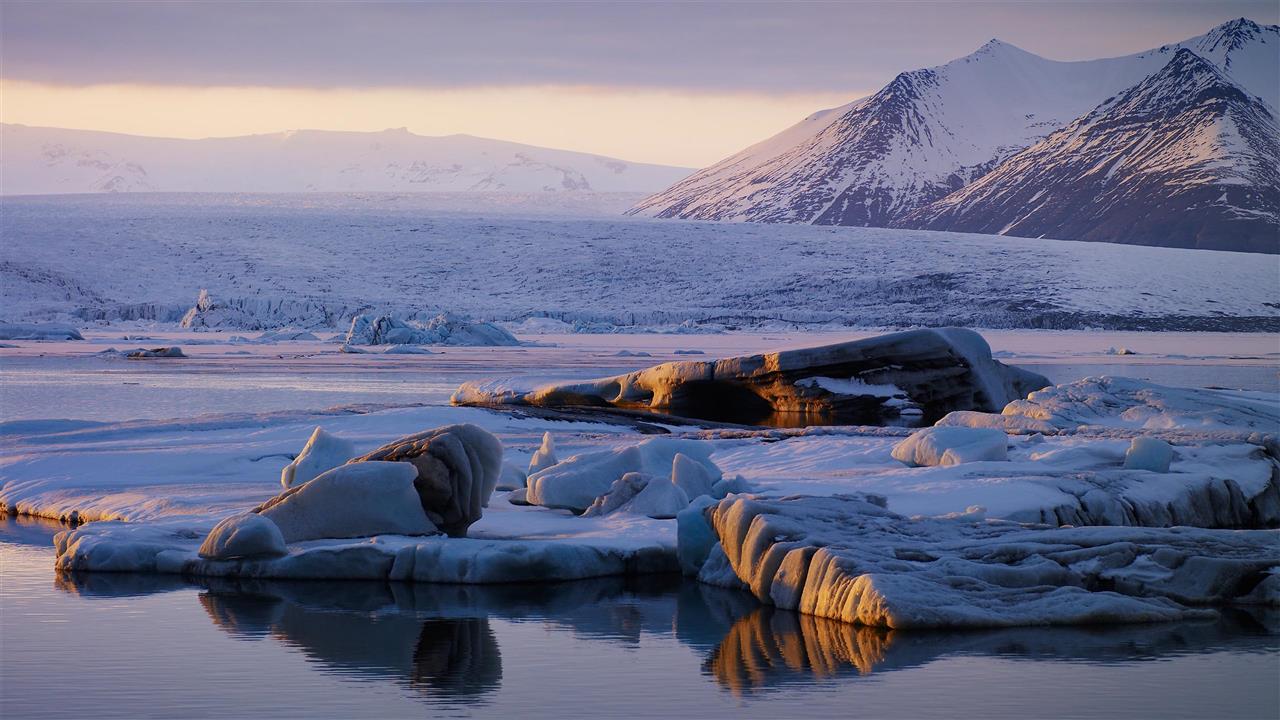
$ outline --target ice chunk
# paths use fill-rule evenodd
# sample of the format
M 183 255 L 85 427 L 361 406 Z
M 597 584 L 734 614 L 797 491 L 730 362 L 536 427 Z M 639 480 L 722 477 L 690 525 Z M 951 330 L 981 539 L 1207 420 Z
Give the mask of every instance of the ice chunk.
M 514 387 L 511 383 L 467 382 L 451 398 L 455 404 L 513 404 L 555 407 L 585 405 L 655 410 L 685 416 L 757 424 L 777 413 L 809 415 L 832 421 L 876 423 L 898 416 L 906 405 L 919 407 L 932 419 L 954 410 L 997 411 L 1010 401 L 1049 384 L 1043 376 L 993 361 L 987 342 L 974 331 L 953 328 L 908 331 L 827 346 L 708 361 L 671 362 L 619 376 L 581 382 L 554 383 L 533 387 Z
M 187 357 L 180 347 L 172 346 L 170 347 L 161 347 L 146 349 L 141 348 L 127 352 L 125 357 L 133 359 L 158 358 L 183 358 Z
M 345 339 L 345 345 L 441 345 L 464 346 L 513 346 L 519 344 L 518 340 L 507 331 L 491 323 L 469 321 L 450 314 L 443 314 L 431 319 L 424 326 L 417 326 L 390 315 L 371 316 L 362 314 L 354 317 Z
M 711 495 L 715 498 L 720 500 L 728 495 L 738 493 L 747 493 L 752 491 L 750 484 L 740 475 L 731 478 L 725 477 L 713 484 Z
M 1168 473 L 1174 454 L 1171 444 L 1155 438 L 1142 436 L 1134 438 L 1125 454 L 1124 465 L 1125 469 L 1146 470 L 1158 473 Z
M 653 480 L 652 476 L 637 472 L 628 472 L 612 483 L 608 491 L 595 499 L 592 503 L 583 513 L 583 517 L 596 517 L 610 514 L 623 508 Z
M 643 488 L 623 509 L 629 512 L 657 519 L 674 519 L 678 513 L 689 505 L 689 496 L 668 478 L 658 478 L 650 478 Z
M 676 514 L 677 526 L 677 555 L 683 574 L 692 577 L 697 576 L 713 547 L 717 544 L 718 540 L 705 513 L 706 508 L 716 504 L 716 499 L 703 495 L 693 499 L 688 506 Z
M 713 484 L 720 478 L 712 476 L 705 465 L 693 460 L 681 453 L 676 453 L 673 460 L 671 479 L 676 486 L 683 490 L 686 496 L 691 499 L 704 495 L 711 495 L 713 490 Z
M 326 471 L 343 464 L 355 454 L 354 445 L 351 441 L 343 439 L 329 433 L 320 427 L 316 427 L 309 439 L 295 459 L 281 471 L 281 484 L 285 489 L 305 483 Z
M 978 461 L 1002 461 L 1008 459 L 1007 450 L 1008 436 L 999 430 L 951 426 L 935 427 L 920 429 L 892 449 L 892 457 L 910 466 L 949 466 Z
M 401 461 L 416 469 L 415 485 L 428 518 L 439 529 L 453 537 L 465 536 L 468 527 L 480 518 L 501 473 L 503 449 L 499 439 L 482 428 L 469 423 L 441 427 L 398 439 L 349 462 L 356 463 L 371 461 Z
M 324 473 L 304 484 L 296 485 L 254 510 L 274 522 L 287 542 L 332 538 L 355 538 L 385 534 L 426 535 L 437 533 L 437 529 L 425 512 L 414 482 L 418 475 L 414 465 L 407 463 L 369 461 L 340 466 Z
M 0 323 L 0 340 L 84 340 L 80 332 L 71 326 L 51 323 L 39 324 Z
M 669 477 L 676 453 L 682 453 L 705 468 L 712 478 L 719 479 L 722 475 L 710 458 L 710 445 L 700 440 L 656 437 L 628 447 L 580 454 L 529 476 L 527 498 L 530 503 L 549 507 L 566 508 L 579 513 L 591 506 L 597 497 L 608 492 L 613 482 L 631 471 L 657 477 Z
M 205 539 L 198 552 L 201 558 L 218 559 L 226 559 L 261 556 L 284 556 L 287 552 L 284 538 L 280 529 L 270 518 L 257 513 L 245 513 L 224 519 L 215 526 Z
M 556 464 L 560 461 L 557 458 L 554 446 L 554 442 L 550 432 L 544 432 L 540 447 L 536 450 L 531 459 L 528 467 L 527 474 L 531 475 Z
M 1006 522 L 966 522 L 947 519 L 905 518 L 857 496 L 816 497 L 797 496 L 776 500 L 734 498 L 723 500 L 706 511 L 734 575 L 762 602 L 846 622 L 895 628 L 970 627 L 1165 621 L 1206 615 L 1194 606 L 1245 600 L 1259 579 L 1280 565 L 1276 531 L 1228 531 L 1182 528 L 1046 528 Z M 711 552 L 700 575 L 715 578 Z
M 688 495 L 668 478 L 656 477 L 637 472 L 629 472 L 614 482 L 606 493 L 597 498 L 584 513 L 582 517 L 596 517 L 621 512 L 647 516 L 656 519 L 672 519 L 689 504 Z

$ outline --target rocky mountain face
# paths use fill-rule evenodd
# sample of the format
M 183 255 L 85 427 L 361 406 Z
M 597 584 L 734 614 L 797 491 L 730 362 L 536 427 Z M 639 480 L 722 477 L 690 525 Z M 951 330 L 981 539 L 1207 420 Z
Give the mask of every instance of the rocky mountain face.
M 973 54 L 938 67 L 904 73 L 872 96 L 814 115 L 784 132 L 704 170 L 641 202 L 631 213 L 666 218 L 967 230 L 1072 239 L 1271 252 L 1280 251 L 1274 199 L 1280 190 L 1274 170 L 1280 28 L 1239 19 L 1199 37 L 1130 56 L 1080 62 L 1053 62 L 994 39 Z M 1081 190 L 1072 207 L 1102 203 L 1111 211 L 1060 223 L 1024 221 L 1035 208 L 1020 206 L 1039 191 L 1002 193 L 998 210 L 980 188 L 1017 182 L 1030 188 L 1034 181 L 1012 179 L 1019 174 L 1063 180 L 1099 165 L 1116 168 L 1106 199 Z M 1102 129 L 1118 123 L 1151 136 L 1141 145 L 1144 161 L 1119 163 L 1114 154 L 1125 144 L 1117 132 Z M 1222 101 L 1189 105 L 1182 98 L 1205 82 Z M 1081 143 L 1062 134 L 1087 126 L 1108 140 Z M 1064 170 L 1063 160 L 1041 147 L 1052 139 L 1059 153 L 1071 153 L 1073 171 Z M 1177 176 L 1198 178 L 1195 188 L 1180 185 Z
M 1280 128 L 1265 102 L 1244 92 L 1213 65 L 1190 50 L 1181 48 L 1163 69 L 1036 144 L 1010 158 L 977 181 L 904 217 L 898 224 L 907 227 L 1238 251 L 1275 252 L 1280 214 Z

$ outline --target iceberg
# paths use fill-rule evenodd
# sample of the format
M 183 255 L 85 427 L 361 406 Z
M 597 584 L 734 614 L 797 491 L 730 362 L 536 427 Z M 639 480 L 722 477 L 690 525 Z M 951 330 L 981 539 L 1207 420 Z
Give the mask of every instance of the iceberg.
M 892 452 L 894 458 L 911 467 L 924 466 L 949 466 L 978 461 L 1000 461 L 1008 459 L 1007 451 L 1008 437 L 1003 431 L 994 429 L 943 426 L 926 428 L 916 432 L 895 446 Z
M 832 345 L 709 361 L 682 361 L 666 363 L 627 374 L 590 381 L 522 387 L 516 382 L 467 382 L 451 398 L 458 405 L 525 405 L 549 407 L 591 406 L 662 412 L 680 416 L 759 425 L 779 414 L 811 421 L 881 424 L 911 410 L 931 422 L 954 410 L 998 411 L 1009 402 L 1050 384 L 1043 376 L 995 361 L 984 338 L 969 329 L 946 328 L 908 331 Z
M 438 532 L 437 527 L 428 517 L 417 488 L 418 470 L 410 463 L 368 461 L 339 466 L 305 483 L 296 485 L 253 511 L 274 523 L 288 543 L 309 540 L 366 537 L 385 534 L 400 535 L 432 535 Z
M 1275 531 L 1229 531 L 1181 528 L 1086 527 L 1055 528 L 1000 521 L 971 522 L 932 518 L 905 518 L 866 496 L 794 497 L 771 500 L 736 497 L 723 500 L 703 511 L 734 576 L 763 603 L 808 614 L 863 625 L 894 628 L 989 627 L 1165 621 L 1209 616 L 1203 606 L 1230 603 L 1280 605 L 1280 584 L 1270 580 L 1280 567 L 1280 549 Z M 698 577 L 713 584 L 726 584 L 724 568 L 707 558 Z
M 217 524 L 211 531 L 199 548 L 198 553 L 201 558 L 224 560 L 243 557 L 266 556 L 282 556 L 287 554 L 285 539 L 278 525 L 267 517 L 257 513 L 246 513 L 227 518 Z
M 469 321 L 447 313 L 436 316 L 419 327 L 391 315 L 373 316 L 362 314 L 353 318 L 344 341 L 345 346 L 376 345 L 441 345 L 464 346 L 513 346 L 519 344 L 518 340 L 507 331 L 491 323 Z
M 16 323 L 0 323 L 0 340 L 80 340 L 84 339 L 79 331 L 68 325 L 49 323 L 32 324 Z
M 710 459 L 711 451 L 710 445 L 700 440 L 656 437 L 628 447 L 580 454 L 528 476 L 527 502 L 547 507 L 567 509 L 581 513 L 591 506 L 597 498 L 609 492 L 615 481 L 629 473 L 639 473 L 653 477 L 670 478 L 677 454 L 686 455 L 689 461 L 700 465 L 713 481 L 721 479 L 721 472 Z
M 465 536 L 468 527 L 481 517 L 501 474 L 503 448 L 500 441 L 488 431 L 470 423 L 442 427 L 398 439 L 362 456 L 350 460 L 349 464 L 383 461 L 404 462 L 415 471 L 410 478 L 420 500 L 422 508 L 433 525 L 453 537 Z

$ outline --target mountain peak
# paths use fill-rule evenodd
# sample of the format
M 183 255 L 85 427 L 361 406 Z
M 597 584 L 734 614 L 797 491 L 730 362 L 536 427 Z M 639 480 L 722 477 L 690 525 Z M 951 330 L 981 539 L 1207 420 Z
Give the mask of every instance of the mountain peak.
M 1001 40 L 997 38 L 992 38 L 980 47 L 973 55 L 983 55 L 999 53 L 1030 54 L 1026 51 L 1010 43 Z
M 1243 17 L 1242 17 L 1223 23 L 1212 30 L 1211 32 L 1219 32 L 1223 34 L 1252 34 L 1262 32 L 1262 26 L 1253 21 Z
M 1222 24 L 1212 29 L 1201 38 L 1198 48 L 1206 53 L 1223 52 L 1229 53 L 1256 41 L 1267 42 L 1267 35 L 1280 36 L 1280 26 L 1273 25 L 1263 26 L 1243 17 Z

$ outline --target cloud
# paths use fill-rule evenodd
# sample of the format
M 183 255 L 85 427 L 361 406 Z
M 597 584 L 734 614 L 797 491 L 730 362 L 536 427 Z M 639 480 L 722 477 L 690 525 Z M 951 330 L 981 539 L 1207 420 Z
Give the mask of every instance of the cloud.
M 1128 53 L 1198 34 L 1238 14 L 1273 23 L 1280 12 L 1273 0 L 1081 2 L 1032 2 L 667 3 L 458 3 L 80 2 L 4 3 L 0 38 L 4 78 L 78 86 L 107 83 L 316 88 L 450 88 L 492 86 L 576 85 L 754 92 L 846 92 L 883 85 L 899 71 L 937 64 L 971 52 L 993 35 L 1045 56 L 1071 59 Z

